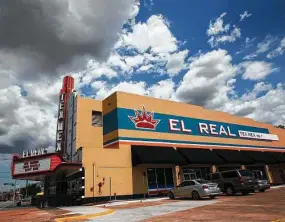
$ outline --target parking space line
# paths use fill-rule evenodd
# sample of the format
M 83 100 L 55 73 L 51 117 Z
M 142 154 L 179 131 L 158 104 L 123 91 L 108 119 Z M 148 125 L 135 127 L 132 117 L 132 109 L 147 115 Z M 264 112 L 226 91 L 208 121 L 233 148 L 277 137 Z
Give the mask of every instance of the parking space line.
M 110 214 L 114 212 L 114 210 L 113 209 L 109 209 L 103 212 L 100 212 L 98 213 L 85 215 L 75 216 L 60 218 L 55 219 L 56 222 L 75 221 L 73 220 L 84 220 L 91 219 L 101 216 Z
M 281 218 L 276 220 L 270 221 L 273 222 L 280 222 L 285 221 L 285 218 Z

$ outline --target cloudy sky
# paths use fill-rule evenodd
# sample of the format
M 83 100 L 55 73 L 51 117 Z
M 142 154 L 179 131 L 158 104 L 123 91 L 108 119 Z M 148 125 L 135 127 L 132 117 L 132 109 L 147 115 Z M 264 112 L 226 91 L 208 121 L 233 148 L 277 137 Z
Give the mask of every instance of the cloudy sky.
M 260 0 L 258 4 L 254 1 L 241 0 L 237 1 L 223 0 L 216 1 L 160 0 L 80 0 L 55 0 L 51 1 L 39 0 L 11 0 L 0 2 L 0 163 L 3 172 L 9 172 L 9 153 L 20 152 L 25 149 L 54 146 L 58 95 L 63 76 L 69 74 L 75 78 L 77 90 L 83 95 L 97 99 L 102 99 L 117 90 L 200 105 L 210 109 L 219 110 L 277 125 L 285 123 L 285 2 L 281 0 Z M 0 181 L 6 177 L 4 173 L 0 174 Z

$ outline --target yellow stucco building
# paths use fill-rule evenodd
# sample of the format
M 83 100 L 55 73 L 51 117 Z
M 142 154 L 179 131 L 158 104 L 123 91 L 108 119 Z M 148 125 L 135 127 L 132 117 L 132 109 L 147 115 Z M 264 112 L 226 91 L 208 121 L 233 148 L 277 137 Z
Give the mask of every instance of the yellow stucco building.
M 272 184 L 280 184 L 285 183 L 285 130 L 269 124 L 257 122 L 251 119 L 231 115 L 227 113 L 204 109 L 203 107 L 120 92 L 116 92 L 102 101 L 82 97 L 72 90 L 73 86 L 73 81 L 69 88 L 65 86 L 61 92 L 62 103 L 59 107 L 59 117 L 64 115 L 62 123 L 59 118 L 57 132 L 57 144 L 55 152 L 38 155 L 16 156 L 13 160 L 12 174 L 14 178 L 41 180 L 45 180 L 45 196 L 49 199 L 56 199 L 53 203 L 63 196 L 68 195 L 82 203 L 113 199 L 142 197 L 166 193 L 170 189 L 182 181 L 206 177 L 208 173 L 230 169 L 245 168 L 258 172 Z M 27 167 L 27 160 L 35 164 L 35 160 L 47 163 L 47 167 L 43 169 Z M 21 166 L 30 172 L 23 171 Z M 68 80 L 63 84 L 68 85 Z M 61 110 L 66 110 L 61 114 Z

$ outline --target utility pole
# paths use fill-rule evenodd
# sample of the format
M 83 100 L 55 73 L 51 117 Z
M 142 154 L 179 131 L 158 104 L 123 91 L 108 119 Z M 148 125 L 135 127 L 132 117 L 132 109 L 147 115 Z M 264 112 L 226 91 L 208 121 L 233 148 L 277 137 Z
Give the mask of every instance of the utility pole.
M 27 199 L 28 195 L 28 180 L 26 180 L 26 195 L 25 195 Z
M 13 206 L 15 206 L 14 202 L 15 204 L 15 200 L 16 188 L 17 184 L 15 179 L 14 187 L 13 198 L 13 203 L 12 201 Z

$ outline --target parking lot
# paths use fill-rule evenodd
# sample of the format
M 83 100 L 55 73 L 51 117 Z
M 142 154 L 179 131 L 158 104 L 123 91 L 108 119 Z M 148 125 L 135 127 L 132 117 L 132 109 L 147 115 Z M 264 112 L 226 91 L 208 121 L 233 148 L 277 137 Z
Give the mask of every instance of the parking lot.
M 166 199 L 155 201 L 131 202 L 127 204 L 108 206 L 97 206 L 93 209 L 103 208 L 106 210 L 114 210 L 110 214 L 93 218 L 88 218 L 91 221 L 143 221 L 147 222 L 170 221 L 217 221 L 221 222 L 226 221 L 271 221 L 278 222 L 285 221 L 285 188 L 273 188 L 263 193 L 250 194 L 246 196 L 239 195 L 230 197 L 226 196 L 221 196 L 214 200 L 207 199 L 198 201 L 187 199 L 170 200 Z M 81 216 L 80 210 L 86 207 L 72 208 L 56 209 L 40 210 L 36 208 L 28 207 L 23 208 L 4 210 L 0 211 L 0 221 L 62 221 L 58 218 L 68 218 L 68 221 L 88 221 Z M 92 212 L 92 207 L 89 207 L 89 213 Z

